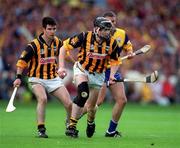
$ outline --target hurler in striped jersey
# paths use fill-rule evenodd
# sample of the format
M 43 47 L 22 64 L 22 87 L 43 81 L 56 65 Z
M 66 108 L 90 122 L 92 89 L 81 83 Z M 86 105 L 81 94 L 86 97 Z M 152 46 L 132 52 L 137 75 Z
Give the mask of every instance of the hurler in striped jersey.
M 35 95 L 37 99 L 37 120 L 38 136 L 42 138 L 48 138 L 48 135 L 46 134 L 45 121 L 45 110 L 48 99 L 47 98 L 46 92 L 50 93 L 58 98 L 63 104 L 67 112 L 67 119 L 69 119 L 70 118 L 72 103 L 70 96 L 62 81 L 62 79 L 58 76 L 57 69 L 58 69 L 57 64 L 57 57 L 59 54 L 60 47 L 61 47 L 63 43 L 62 42 L 56 35 L 55 37 L 56 27 L 56 23 L 54 19 L 50 17 L 44 17 L 42 21 L 43 33 L 39 35 L 39 37 L 30 42 L 27 46 L 22 52 L 20 57 L 17 63 L 17 72 L 16 79 L 14 82 L 14 87 L 20 86 L 21 82 L 22 72 L 23 74 L 24 69 L 28 69 L 28 75 L 29 79 L 28 80 L 32 87 L 32 90 Z
M 117 70 L 119 63 L 117 54 L 119 49 L 118 43 L 115 39 L 111 37 L 110 33 L 112 28 L 112 23 L 107 19 L 103 17 L 97 17 L 94 21 L 94 30 L 92 31 L 83 32 L 79 34 L 69 38 L 65 40 L 63 45 L 61 48 L 59 58 L 59 69 L 58 71 L 61 78 L 65 77 L 67 73 L 64 62 L 65 54 L 70 50 L 74 49 L 79 50 L 78 55 L 78 61 L 74 65 L 74 81 L 77 88 L 77 96 L 73 101 L 72 110 L 72 114 L 70 119 L 70 123 L 66 131 L 66 135 L 72 137 L 78 137 L 78 131 L 76 127 L 79 117 L 86 102 L 88 99 L 90 103 L 91 102 L 87 109 L 88 114 L 87 121 L 87 127 L 86 131 L 87 137 L 92 137 L 95 131 L 95 118 L 94 114 L 97 100 L 99 91 L 104 81 L 105 75 L 105 71 L 107 67 L 108 62 L 111 66 L 111 71 L 110 80 L 113 80 L 109 83 L 114 83 L 114 75 Z

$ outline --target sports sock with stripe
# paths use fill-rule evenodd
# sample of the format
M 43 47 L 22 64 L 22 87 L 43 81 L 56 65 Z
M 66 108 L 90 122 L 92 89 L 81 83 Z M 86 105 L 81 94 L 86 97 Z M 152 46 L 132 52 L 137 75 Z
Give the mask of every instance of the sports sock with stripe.
M 110 133 L 115 131 L 118 124 L 119 123 L 114 122 L 116 121 L 111 120 L 109 124 L 108 132 Z

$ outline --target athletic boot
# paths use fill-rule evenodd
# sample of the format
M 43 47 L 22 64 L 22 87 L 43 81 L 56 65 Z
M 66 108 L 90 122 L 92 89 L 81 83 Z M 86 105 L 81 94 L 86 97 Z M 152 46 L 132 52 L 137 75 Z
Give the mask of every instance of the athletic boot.
M 67 118 L 65 121 L 65 126 L 67 130 L 69 126 L 69 122 Z
M 77 128 L 73 127 L 70 126 L 66 128 L 66 133 L 65 131 L 66 136 L 69 136 L 73 138 L 78 138 L 78 133 L 79 131 L 75 129 Z
M 41 138 L 48 138 L 48 135 L 46 133 L 46 128 L 45 127 L 41 127 L 39 128 L 38 129 L 38 137 Z
M 107 131 L 105 135 L 105 137 L 122 137 L 121 133 L 117 131 L 112 132 L 110 133 Z
M 93 122 L 94 123 L 89 123 L 88 121 L 87 125 L 86 132 L 87 137 L 91 138 L 93 135 L 95 131 L 95 123 Z

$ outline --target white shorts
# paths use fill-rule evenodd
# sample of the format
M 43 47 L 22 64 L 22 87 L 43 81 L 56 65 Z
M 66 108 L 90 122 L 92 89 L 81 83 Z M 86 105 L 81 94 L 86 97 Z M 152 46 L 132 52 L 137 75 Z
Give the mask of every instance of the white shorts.
M 42 85 L 46 90 L 49 94 L 50 93 L 54 91 L 60 87 L 64 86 L 64 84 L 61 78 L 59 77 L 57 77 L 53 79 L 42 79 L 34 77 L 30 77 L 28 80 L 32 87 L 33 89 L 33 86 L 37 84 L 37 83 Z
M 93 72 L 95 73 L 91 74 L 86 70 L 84 70 L 79 62 L 75 62 L 74 66 L 73 67 L 74 77 L 77 75 L 84 75 L 88 77 L 88 81 L 89 87 L 100 89 L 101 86 L 103 85 L 105 77 L 105 73 L 99 73 Z

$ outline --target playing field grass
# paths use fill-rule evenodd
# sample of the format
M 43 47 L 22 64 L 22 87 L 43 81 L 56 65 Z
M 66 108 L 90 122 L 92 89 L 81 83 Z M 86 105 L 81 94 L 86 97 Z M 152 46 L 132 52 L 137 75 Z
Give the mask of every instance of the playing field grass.
M 162 107 L 154 105 L 145 105 L 145 106 L 134 104 L 129 103 L 126 107 L 124 112 L 120 123 L 118 129 L 122 132 L 123 138 L 107 138 L 103 136 L 107 128 L 111 117 L 111 113 L 112 105 L 104 104 L 100 107 L 97 113 L 96 122 L 96 132 L 93 138 L 87 138 L 85 133 L 86 125 L 86 116 L 81 119 L 78 124 L 79 134 L 79 138 L 77 139 L 66 137 L 64 133 L 65 129 L 64 121 L 65 117 L 65 112 L 61 104 L 57 102 L 49 102 L 47 108 L 47 124 L 46 124 L 49 137 L 48 139 L 41 139 L 36 137 L 36 115 L 35 113 L 36 103 L 26 104 L 19 103 L 15 104 L 17 108 L 14 112 L 10 113 L 6 113 L 5 108 L 8 102 L 4 102 L 0 101 L 0 148 L 77 148 L 144 148 L 180 148 L 180 105 L 175 105 L 167 107 Z

